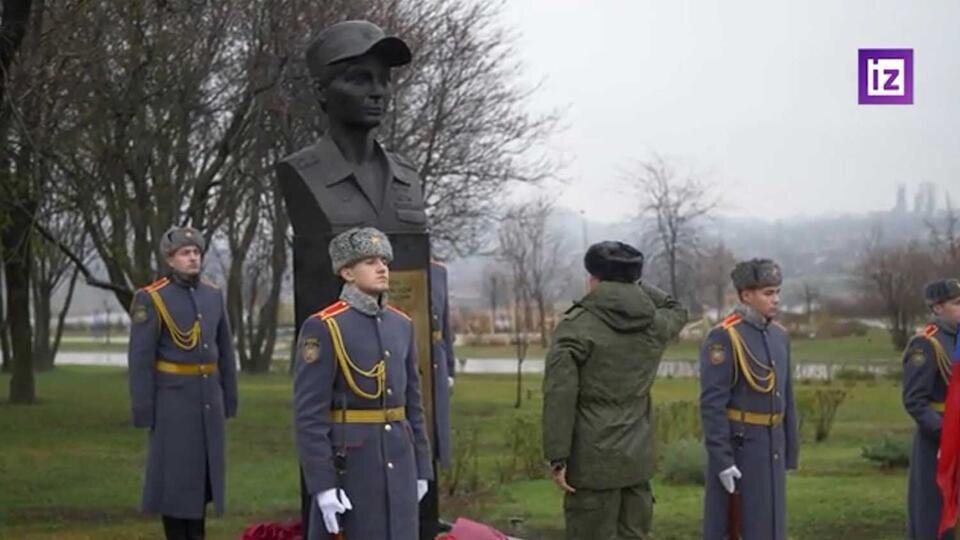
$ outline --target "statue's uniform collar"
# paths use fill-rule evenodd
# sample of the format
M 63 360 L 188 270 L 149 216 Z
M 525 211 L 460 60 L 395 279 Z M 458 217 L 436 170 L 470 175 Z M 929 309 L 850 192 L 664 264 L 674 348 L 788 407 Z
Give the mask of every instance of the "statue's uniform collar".
M 330 186 L 353 176 L 354 168 L 346 159 L 332 138 L 324 136 L 320 138 L 315 145 L 317 156 L 324 167 L 318 167 L 315 173 L 323 185 Z M 378 160 L 387 164 L 391 177 L 399 182 L 410 185 L 410 181 L 398 165 L 378 142 L 374 140 L 375 152 Z

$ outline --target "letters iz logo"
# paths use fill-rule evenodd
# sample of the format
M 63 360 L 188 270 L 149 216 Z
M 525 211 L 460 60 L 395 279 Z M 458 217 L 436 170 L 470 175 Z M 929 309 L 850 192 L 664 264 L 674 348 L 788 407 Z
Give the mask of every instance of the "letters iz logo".
M 858 57 L 859 104 L 913 104 L 913 49 L 860 49 Z

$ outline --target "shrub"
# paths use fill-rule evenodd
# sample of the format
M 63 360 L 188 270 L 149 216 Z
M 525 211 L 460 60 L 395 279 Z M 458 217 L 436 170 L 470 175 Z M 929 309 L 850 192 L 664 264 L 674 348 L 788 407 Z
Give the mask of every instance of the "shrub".
M 681 439 L 664 446 L 661 470 L 661 475 L 664 481 L 671 484 L 703 485 L 706 462 L 706 452 L 703 445 L 700 441 L 692 439 Z
M 798 432 L 803 433 L 812 432 L 815 442 L 821 442 L 828 438 L 834 424 L 836 413 L 846 396 L 846 392 L 841 389 L 829 388 L 819 388 L 811 392 L 806 391 L 798 393 L 796 400 L 796 407 L 798 415 Z
M 876 374 L 864 369 L 860 369 L 849 367 L 843 367 L 834 372 L 833 378 L 839 381 L 875 381 L 877 377 Z
M 818 337 L 825 337 L 834 338 L 854 336 L 865 336 L 870 328 L 865 324 L 859 321 L 853 320 L 840 320 L 827 318 L 817 323 L 817 333 Z
M 651 420 L 655 443 L 659 447 L 664 447 L 675 441 L 682 439 L 700 439 L 702 432 L 698 403 L 690 401 L 672 401 L 657 404 L 653 409 Z
M 878 463 L 880 467 L 886 469 L 908 467 L 911 447 L 909 440 L 891 438 L 885 434 L 880 440 L 862 447 L 862 457 L 871 461 Z
M 478 450 L 479 428 L 473 427 L 468 433 L 455 429 L 451 435 L 454 440 L 452 461 L 449 473 L 440 475 L 441 491 L 449 495 L 455 495 L 462 492 L 473 493 L 480 491 L 481 483 L 479 469 Z
M 519 479 L 525 480 L 542 478 L 546 471 L 541 452 L 541 423 L 528 415 L 519 415 L 514 417 L 505 433 L 505 446 L 504 451 L 496 460 L 499 479 L 502 482 Z

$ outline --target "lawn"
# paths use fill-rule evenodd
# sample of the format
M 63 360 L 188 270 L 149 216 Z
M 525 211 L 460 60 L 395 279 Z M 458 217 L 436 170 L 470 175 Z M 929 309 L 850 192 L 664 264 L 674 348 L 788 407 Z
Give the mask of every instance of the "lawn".
M 813 362 L 835 364 L 858 364 L 898 362 L 900 355 L 892 346 L 888 334 L 881 330 L 870 329 L 865 335 L 836 338 L 821 338 L 815 339 L 793 338 L 791 343 L 793 359 L 797 362 Z M 516 348 L 512 346 L 456 346 L 456 356 L 462 358 L 516 358 Z M 664 355 L 666 360 L 694 360 L 698 358 L 700 342 L 686 340 L 671 344 Z M 537 344 L 531 344 L 526 358 L 543 358 L 546 352 Z
M 0 405 L 0 487 L 0 538 L 20 539 L 157 538 L 161 534 L 158 520 L 137 515 L 145 435 L 128 424 L 126 378 L 122 369 L 66 366 L 38 376 L 39 406 Z M 861 446 L 885 433 L 907 438 L 911 426 L 899 403 L 899 390 L 892 381 L 871 381 L 837 386 L 848 392 L 829 440 L 819 444 L 805 441 L 801 449 L 801 470 L 790 474 L 788 483 L 790 539 L 843 538 L 847 540 L 903 538 L 905 470 L 884 471 L 860 457 Z M 453 399 L 453 416 L 461 449 L 476 449 L 472 456 L 461 452 L 460 477 L 475 475 L 471 493 L 443 494 L 444 516 L 465 515 L 509 528 L 512 521 L 526 538 L 561 538 L 561 496 L 545 479 L 499 479 L 499 472 L 511 455 L 504 438 L 518 419 L 535 422 L 539 411 L 539 376 L 527 376 L 522 393 L 523 407 L 514 409 L 515 383 L 510 376 L 477 375 L 458 378 Z M 298 486 L 290 423 L 290 381 L 285 375 L 241 376 L 239 418 L 228 422 L 228 496 L 226 517 L 208 522 L 208 537 L 215 539 L 235 538 L 245 524 L 256 521 L 293 518 L 296 513 Z M 696 486 L 672 486 L 655 479 L 655 534 L 659 540 L 697 538 L 702 491 Z M 698 391 L 694 380 L 664 379 L 655 384 L 654 402 L 694 400 Z M 6 389 L 10 376 L 2 375 L 0 385 Z

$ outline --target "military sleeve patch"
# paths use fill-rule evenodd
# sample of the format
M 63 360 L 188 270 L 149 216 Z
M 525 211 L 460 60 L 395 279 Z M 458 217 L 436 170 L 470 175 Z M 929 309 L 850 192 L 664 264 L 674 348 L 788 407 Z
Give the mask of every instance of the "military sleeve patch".
M 148 320 L 148 314 L 146 306 L 140 303 L 134 303 L 131 314 L 131 319 L 134 323 L 138 324 L 142 324 Z
M 914 365 L 919 366 L 923 365 L 926 361 L 926 356 L 922 348 L 918 347 L 914 347 L 910 352 L 909 357 L 910 360 Z
M 305 363 L 312 363 L 318 360 L 320 356 L 320 347 L 319 340 L 315 338 L 306 338 L 301 346 L 301 355 Z
M 727 354 L 725 349 L 722 344 L 716 343 L 710 346 L 708 353 L 708 358 L 710 363 L 714 365 L 718 365 L 724 362 L 726 358 Z

